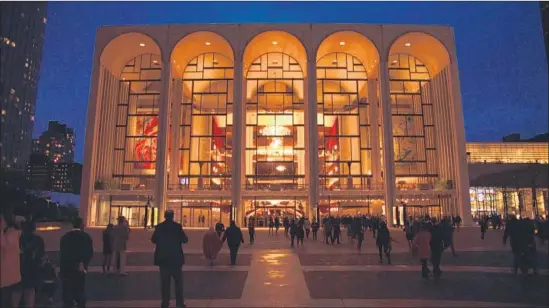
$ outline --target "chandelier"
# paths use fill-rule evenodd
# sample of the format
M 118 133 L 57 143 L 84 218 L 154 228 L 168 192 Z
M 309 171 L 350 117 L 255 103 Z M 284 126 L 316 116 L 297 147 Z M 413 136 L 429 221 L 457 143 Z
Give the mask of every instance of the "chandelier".
M 284 126 L 266 126 L 260 130 L 260 134 L 263 136 L 289 136 L 291 132 L 290 129 Z

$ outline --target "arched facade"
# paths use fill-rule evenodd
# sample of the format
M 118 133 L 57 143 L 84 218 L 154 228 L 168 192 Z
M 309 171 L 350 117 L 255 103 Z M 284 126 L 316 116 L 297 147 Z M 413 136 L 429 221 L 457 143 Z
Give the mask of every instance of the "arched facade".
M 360 214 L 384 215 L 394 223 L 403 223 L 404 216 L 427 213 L 434 215 L 459 214 L 466 220 L 468 202 L 463 192 L 468 193 L 467 174 L 460 155 L 465 149 L 458 76 L 452 30 L 444 27 L 345 25 L 196 25 L 105 27 L 98 32 L 89 109 L 81 209 L 89 225 L 104 225 L 119 215 L 128 216 L 131 225 L 154 225 L 165 208 L 174 209 L 177 219 L 189 226 L 210 226 L 220 220 L 227 224 L 231 218 L 241 223 L 253 216 L 260 227 L 270 217 L 291 217 Z

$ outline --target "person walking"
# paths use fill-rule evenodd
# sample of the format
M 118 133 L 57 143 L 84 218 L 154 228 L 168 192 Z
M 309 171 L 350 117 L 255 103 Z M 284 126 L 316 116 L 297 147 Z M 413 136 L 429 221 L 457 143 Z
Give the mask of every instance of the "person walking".
M 123 276 L 127 276 L 127 272 L 125 272 L 126 258 L 126 254 L 127 242 L 129 238 L 129 228 L 126 224 L 125 216 L 119 216 L 117 220 L 118 224 L 112 228 L 111 233 L 112 231 L 113 249 L 114 255 L 116 259 L 118 267 L 118 273 Z
M 414 232 L 413 223 L 411 222 L 405 225 L 405 233 L 409 248 L 410 253 L 411 252 L 413 248 L 413 243 L 415 235 Z
M 436 222 L 438 221 L 433 216 L 432 220 L 431 235 L 430 245 L 431 255 L 431 261 L 433 268 L 433 277 L 439 279 L 442 273 L 440 267 L 441 259 L 444 248 L 444 232 L 443 228 L 441 224 Z
M 364 238 L 364 229 L 362 228 L 360 228 L 357 233 L 356 235 L 357 243 L 357 249 L 359 253 L 361 252 L 362 242 L 363 244 Z
M 431 235 L 427 226 L 423 224 L 421 224 L 419 232 L 415 235 L 414 240 L 414 247 L 412 251 L 418 256 L 422 267 L 421 274 L 422 278 L 427 279 L 429 276 L 429 270 L 427 262 L 431 256 L 430 243 L 431 239 Z
M 332 234 L 332 221 L 331 217 L 329 218 L 328 218 L 324 224 L 323 229 L 324 227 L 325 244 L 329 244 L 330 240 L 331 242 Z
M 280 227 L 280 218 L 277 216 L 276 216 L 274 221 L 275 231 L 276 235 L 278 235 L 278 231 Z
M 480 225 L 481 239 L 484 240 L 485 234 L 488 228 L 488 219 L 486 218 L 481 218 L 480 222 L 479 223 Z
M 181 308 L 185 307 L 183 291 L 183 278 L 182 267 L 185 262 L 182 244 L 188 243 L 188 238 L 185 233 L 181 224 L 174 221 L 174 212 L 168 209 L 164 214 L 165 220 L 156 226 L 152 236 L 151 241 L 155 245 L 154 258 L 154 265 L 159 266 L 161 287 L 161 308 L 169 308 L 171 278 L 173 278 L 175 287 L 175 291 L 176 307 Z
M 250 245 L 253 245 L 255 240 L 255 221 L 253 217 L 254 216 L 250 217 L 248 224 L 248 229 Z
M 297 225 L 294 220 L 291 220 L 289 229 L 291 244 L 291 248 L 294 248 L 294 242 L 297 235 L 297 229 L 298 229 Z
M 240 245 L 244 243 L 244 238 L 241 230 L 236 224 L 234 220 L 231 220 L 229 228 L 227 228 L 223 236 L 222 241 L 223 242 L 227 241 L 228 246 L 230 251 L 230 265 L 236 265 L 236 260 L 238 252 Z
M 72 220 L 73 229 L 64 235 L 60 241 L 60 276 L 62 283 L 63 308 L 72 308 L 75 301 L 78 308 L 83 308 L 86 306 L 85 289 L 85 281 L 89 263 L 93 255 L 93 244 L 92 239 L 89 234 L 83 231 L 84 225 L 82 218 L 77 216 Z
M 274 221 L 271 215 L 269 218 L 268 226 L 269 228 L 269 235 L 275 234 L 274 233 Z
M 23 226 L 23 232 L 20 239 L 21 255 L 21 261 L 20 265 L 21 275 L 21 283 L 23 291 L 23 297 L 24 307 L 35 307 L 36 294 L 35 291 L 40 285 L 40 271 L 43 258 L 45 254 L 44 247 L 44 241 L 40 236 L 35 234 L 36 227 L 35 223 L 31 221 L 26 221 Z
M 297 244 L 298 248 L 300 243 L 301 243 L 302 248 L 305 235 L 304 224 L 304 219 L 302 218 L 297 224 L 297 230 L 296 234 L 297 240 Z
M 103 246 L 103 261 L 102 266 L 103 274 L 109 273 L 111 268 L 113 252 L 113 233 L 112 235 L 113 224 L 108 223 L 107 227 L 103 232 L 102 236 Z
M 225 229 L 224 225 L 220 219 L 216 224 L 215 227 L 215 231 L 217 234 L 220 239 L 222 234 L 225 230 Z
M 379 256 L 379 263 L 382 264 L 383 260 L 383 256 L 382 252 L 385 254 L 389 265 L 390 263 L 391 265 L 390 248 L 391 241 L 390 232 L 387 226 L 386 222 L 382 221 L 379 225 L 379 228 L 377 232 L 376 244 L 378 248 Z
M 333 222 L 332 227 L 333 231 L 331 241 L 332 245 L 333 244 L 337 241 L 338 244 L 341 244 L 340 240 L 341 232 L 341 228 L 340 223 L 341 223 L 338 217 L 336 217 Z
M 457 255 L 455 251 L 453 238 L 454 234 L 454 230 L 452 226 L 452 224 L 449 218 L 444 218 L 442 221 L 442 229 L 444 237 L 443 236 L 444 246 L 446 248 L 450 247 L 453 256 L 457 258 Z
M 203 238 L 203 251 L 205 259 L 209 261 L 210 266 L 213 266 L 219 252 L 221 248 L 221 241 L 219 237 L 212 226 L 206 233 Z
M 312 232 L 313 240 L 317 241 L 317 235 L 319 227 L 319 222 L 315 219 L 313 219 L 313 223 L 311 224 L 311 228 Z
M 21 283 L 20 258 L 20 247 L 19 243 L 21 232 L 12 219 L 13 217 L 6 208 L 2 208 L 2 212 L 0 215 L 0 298 L 1 302 L 0 303 L 2 308 L 13 308 L 18 307 L 21 298 L 20 281 Z
M 306 217 L 304 221 L 304 225 L 305 233 L 306 238 L 309 239 L 309 235 L 311 230 L 311 224 L 310 220 Z
M 284 232 L 286 237 L 288 237 L 288 234 L 290 225 L 289 218 L 286 216 L 284 216 L 283 221 Z

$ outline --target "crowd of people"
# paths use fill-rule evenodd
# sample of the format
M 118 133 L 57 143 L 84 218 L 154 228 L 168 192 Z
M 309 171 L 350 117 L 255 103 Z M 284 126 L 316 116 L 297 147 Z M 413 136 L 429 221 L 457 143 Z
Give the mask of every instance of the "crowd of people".
M 43 303 L 51 305 L 59 280 L 62 288 L 63 307 L 85 307 L 85 280 L 89 265 L 94 253 L 92 239 L 84 230 L 84 222 L 77 216 L 72 223 L 72 230 L 64 234 L 60 241 L 59 264 L 59 277 L 52 261 L 46 257 L 43 239 L 35 233 L 36 225 L 32 220 L 14 216 L 3 211 L 0 217 L 1 270 L 0 274 L 1 308 L 34 307 Z M 286 217 L 280 218 L 274 217 L 269 220 L 269 236 L 277 236 L 280 227 L 284 227 L 284 236 L 288 237 L 290 247 L 298 249 L 306 240 L 319 241 L 318 233 L 322 233 L 321 242 L 327 245 L 341 244 L 344 240 L 342 234 L 347 234 L 347 243 L 356 244 L 356 249 L 360 252 L 367 232 L 371 232 L 379 255 L 379 263 L 391 264 L 392 243 L 396 242 L 384 216 L 328 216 L 311 220 L 307 217 L 295 218 Z M 418 258 L 421 265 L 421 277 L 427 279 L 431 277 L 438 278 L 442 275 L 441 265 L 442 253 L 449 248 L 456 255 L 453 246 L 454 231 L 459 229 L 461 221 L 460 216 L 437 218 L 426 215 L 422 217 L 409 217 L 404 220 L 403 229 L 410 253 Z M 159 267 L 161 287 L 162 307 L 168 307 L 170 295 L 170 283 L 174 279 L 176 307 L 184 307 L 182 266 L 185 262 L 182 244 L 189 242 L 183 226 L 174 220 L 174 212 L 168 209 L 164 216 L 165 220 L 156 226 L 151 241 L 155 246 L 154 264 Z M 513 269 L 515 273 L 531 270 L 537 274 L 536 245 L 536 234 L 542 245 L 549 237 L 549 221 L 538 217 L 534 219 L 511 216 L 506 220 L 496 217 L 484 218 L 478 222 L 482 232 L 486 231 L 489 221 L 495 229 L 504 228 L 503 239 L 504 245 L 509 241 L 514 258 Z M 126 253 L 130 230 L 127 220 L 122 216 L 117 218 L 117 226 L 110 224 L 103 232 L 103 274 L 115 273 L 125 276 Z M 210 264 L 214 265 L 222 245 L 226 242 L 230 253 L 230 264 L 235 266 L 239 249 L 245 241 L 242 230 L 232 220 L 227 228 L 220 220 L 215 227 L 209 229 L 203 237 L 203 254 Z M 253 216 L 246 221 L 250 245 L 254 245 L 256 222 Z M 432 268 L 427 265 L 430 261 Z

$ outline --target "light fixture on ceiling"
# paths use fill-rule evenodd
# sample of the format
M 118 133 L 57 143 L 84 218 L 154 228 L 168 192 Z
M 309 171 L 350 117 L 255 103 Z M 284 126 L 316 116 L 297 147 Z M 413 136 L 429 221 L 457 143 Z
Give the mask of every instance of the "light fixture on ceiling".
M 408 42 L 404 44 L 406 47 L 410 47 L 411 45 L 412 44 Z
M 392 63 L 393 64 L 397 64 L 398 61 L 397 60 L 393 60 Z
M 141 47 L 145 47 L 146 46 L 145 43 L 140 43 L 139 46 Z
M 218 61 L 217 60 L 213 60 L 213 64 L 216 65 L 218 64 Z
M 207 41 L 205 43 L 206 46 L 210 46 L 211 44 L 211 42 Z
M 283 165 L 278 165 L 276 168 L 276 170 L 280 172 L 284 172 L 286 169 L 287 168 Z
M 342 41 L 338 43 L 341 45 L 339 46 L 343 46 L 346 44 L 344 43 L 346 42 Z
M 274 45 L 278 45 L 278 42 L 276 41 L 272 41 L 273 46 Z
M 278 60 L 272 60 L 272 64 L 278 64 Z
M 158 64 L 158 60 L 153 60 L 154 65 L 155 64 Z
M 337 64 L 337 60 L 334 59 L 332 62 L 332 64 Z

